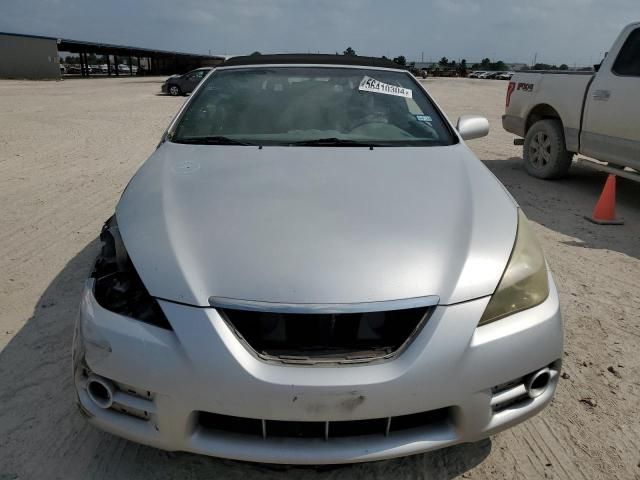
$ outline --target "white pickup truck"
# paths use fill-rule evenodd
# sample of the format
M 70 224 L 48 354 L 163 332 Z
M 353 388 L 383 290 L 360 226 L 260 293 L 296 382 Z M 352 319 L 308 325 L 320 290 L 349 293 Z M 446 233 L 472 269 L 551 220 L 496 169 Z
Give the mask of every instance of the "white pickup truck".
M 506 111 L 502 118 L 503 126 L 507 131 L 524 138 L 523 155 L 525 169 L 530 174 L 539 178 L 549 179 L 563 177 L 570 168 L 574 154 L 581 154 L 620 168 L 629 167 L 640 172 L 640 22 L 625 27 L 595 73 L 587 72 L 517 72 L 509 83 L 506 98 Z

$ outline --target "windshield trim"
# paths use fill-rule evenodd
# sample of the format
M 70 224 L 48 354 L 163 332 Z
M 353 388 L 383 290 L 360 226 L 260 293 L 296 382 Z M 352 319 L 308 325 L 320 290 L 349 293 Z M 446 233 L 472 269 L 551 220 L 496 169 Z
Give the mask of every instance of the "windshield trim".
M 273 64 L 258 64 L 236 65 L 215 67 L 217 71 L 229 70 L 273 68 L 323 68 L 334 69 L 338 68 L 343 69 L 354 69 L 375 70 L 391 72 L 406 73 L 411 73 L 401 68 L 392 68 L 375 66 L 357 65 L 335 64 L 302 63 L 275 63 Z
M 323 64 L 311 63 L 307 64 L 277 63 L 278 64 L 241 65 L 222 67 L 215 67 L 203 78 L 172 120 L 156 148 L 163 144 L 166 141 L 170 141 L 177 127 L 190 105 L 202 92 L 205 84 L 211 81 L 217 72 L 235 70 L 274 68 L 303 68 L 344 69 L 368 70 L 393 72 L 407 75 L 409 79 L 427 98 L 442 121 L 443 125 L 448 131 L 451 137 L 451 142 L 447 146 L 461 143 L 460 136 L 447 116 L 426 89 L 410 71 L 400 68 L 388 68 L 386 67 L 332 64 Z M 406 147 L 411 145 L 397 144 L 383 146 L 385 147 Z M 285 144 L 281 143 L 273 146 L 288 146 Z M 420 145 L 429 148 L 436 145 Z M 269 146 L 267 142 L 263 146 Z

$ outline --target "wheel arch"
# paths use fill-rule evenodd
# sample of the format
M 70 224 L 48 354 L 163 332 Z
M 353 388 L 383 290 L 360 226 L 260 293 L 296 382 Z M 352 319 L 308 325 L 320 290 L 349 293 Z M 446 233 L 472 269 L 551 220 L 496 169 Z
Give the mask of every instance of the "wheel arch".
M 540 103 L 542 104 L 538 104 L 531 109 L 528 114 L 525 123 L 525 136 L 533 124 L 541 120 L 548 119 L 555 119 L 559 120 L 564 129 L 564 124 L 560 115 L 557 110 L 550 105 L 545 103 Z

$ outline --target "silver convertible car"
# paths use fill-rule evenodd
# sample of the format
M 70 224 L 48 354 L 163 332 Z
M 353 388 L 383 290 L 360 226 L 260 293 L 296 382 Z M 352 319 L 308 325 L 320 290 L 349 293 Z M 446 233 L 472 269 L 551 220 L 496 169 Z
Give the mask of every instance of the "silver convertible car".
M 296 464 L 328 464 L 368 461 L 418 453 L 487 437 L 537 414 L 551 401 L 558 381 L 563 347 L 563 328 L 556 289 L 529 222 L 502 185 L 473 154 L 463 141 L 488 134 L 488 121 L 480 117 L 462 116 L 454 127 L 415 77 L 386 60 L 331 55 L 268 55 L 233 58 L 207 75 L 173 120 L 157 148 L 131 180 L 101 234 L 102 248 L 83 294 L 73 347 L 73 368 L 79 408 L 92 425 L 128 439 L 163 449 L 260 462 Z

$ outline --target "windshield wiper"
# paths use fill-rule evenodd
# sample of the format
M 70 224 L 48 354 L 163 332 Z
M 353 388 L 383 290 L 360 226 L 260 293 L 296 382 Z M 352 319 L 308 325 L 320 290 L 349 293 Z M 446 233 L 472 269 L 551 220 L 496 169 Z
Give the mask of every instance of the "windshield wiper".
M 191 144 L 212 145 L 232 145 L 255 146 L 254 144 L 249 143 L 237 140 L 224 136 L 202 136 L 198 137 L 191 137 L 175 138 L 171 139 L 172 142 L 177 143 Z
M 294 142 L 289 143 L 289 145 L 300 146 L 354 146 L 371 147 L 375 146 L 375 142 L 366 142 L 354 140 L 345 139 L 341 139 L 336 137 L 331 137 L 327 138 L 314 139 Z

